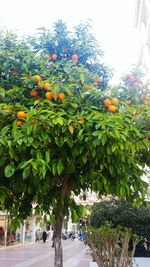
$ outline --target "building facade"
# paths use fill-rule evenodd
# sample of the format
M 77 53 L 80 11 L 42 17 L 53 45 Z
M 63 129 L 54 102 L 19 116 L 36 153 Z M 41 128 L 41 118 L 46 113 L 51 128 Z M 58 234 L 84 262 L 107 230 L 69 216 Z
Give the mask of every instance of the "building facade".
M 138 32 L 139 40 L 139 47 L 138 64 L 143 70 L 146 75 L 145 79 L 146 78 L 147 80 L 150 76 L 150 0 L 135 0 L 135 26 Z

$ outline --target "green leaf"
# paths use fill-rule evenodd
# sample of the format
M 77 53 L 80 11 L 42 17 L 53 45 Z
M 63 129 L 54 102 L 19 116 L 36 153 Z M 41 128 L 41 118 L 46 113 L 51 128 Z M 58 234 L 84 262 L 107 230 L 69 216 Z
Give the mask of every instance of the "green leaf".
M 107 141 L 107 137 L 105 133 L 101 138 L 102 145 L 104 146 Z
M 71 103 L 71 106 L 76 109 L 77 107 L 78 109 L 78 105 L 75 103 Z
M 18 169 L 23 169 L 24 168 L 31 163 L 33 159 L 28 160 L 30 161 L 23 161 L 18 165 Z
M 5 146 L 7 145 L 7 142 L 5 138 L 0 138 L 0 143 Z
M 55 177 L 57 170 L 57 164 L 56 163 L 52 163 L 52 172 Z
M 45 160 L 48 165 L 50 162 L 50 150 L 49 150 L 45 152 Z
M 122 152 L 124 149 L 124 145 L 120 142 L 119 141 L 119 146 Z
M 13 175 L 15 171 L 15 167 L 14 162 L 10 162 L 5 168 L 4 172 L 6 177 L 8 177 L 8 178 L 12 176 L 13 176 Z
M 113 143 L 111 147 L 111 151 L 113 152 L 117 150 L 118 149 L 118 145 L 115 143 Z
M 2 128 L 1 133 L 2 136 L 5 136 L 8 132 L 9 130 L 9 126 L 5 126 L 7 127 Z
M 58 116 L 57 121 L 61 126 L 64 124 L 63 118 L 59 117 Z
M 5 97 L 5 90 L 2 88 L 0 88 L 0 97 L 1 99 Z
M 80 93 L 81 98 L 84 99 L 85 98 L 85 94 L 84 93 Z
M 37 171 L 38 169 L 38 165 L 37 161 L 33 161 L 31 162 L 33 169 Z
M 25 168 L 23 172 L 23 179 L 25 179 L 31 174 L 31 170 L 30 166 L 29 166 Z
M 61 159 L 58 161 L 57 167 L 57 171 L 58 175 L 62 174 L 63 170 L 64 170 L 64 166 Z
M 43 159 L 43 156 L 41 151 L 37 151 L 36 154 L 36 158 L 39 159 Z
M 68 127 L 71 134 L 75 133 L 74 132 L 74 130 L 73 126 L 69 125 L 69 127 Z
M 50 224 L 53 225 L 55 221 L 55 216 L 54 215 L 50 215 Z
M 73 223 L 76 223 L 78 220 L 79 219 L 77 213 L 74 211 L 72 211 L 71 214 L 71 218 Z
M 91 152 L 92 158 L 95 158 L 96 154 L 96 150 L 94 149 L 93 148 Z
M 87 160 L 87 156 L 85 155 L 83 155 L 82 158 L 83 163 L 86 164 Z
M 73 144 L 73 140 L 70 138 L 68 138 L 67 141 L 68 146 L 71 148 L 72 148 Z
M 83 84 L 85 80 L 84 77 L 84 76 L 81 72 L 80 77 L 81 83 Z

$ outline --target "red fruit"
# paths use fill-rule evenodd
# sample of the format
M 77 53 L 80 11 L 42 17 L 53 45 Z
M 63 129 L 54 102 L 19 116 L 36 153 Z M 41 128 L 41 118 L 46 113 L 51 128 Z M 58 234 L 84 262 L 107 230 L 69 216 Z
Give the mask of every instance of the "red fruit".
M 51 58 L 52 60 L 56 60 L 57 59 L 57 55 L 55 53 L 53 54 L 52 54 Z
M 33 97 L 39 96 L 38 95 L 37 91 L 33 90 L 30 92 L 30 96 Z
M 72 56 L 72 60 L 76 60 L 75 61 L 79 59 L 77 58 L 79 58 L 77 54 L 73 54 Z

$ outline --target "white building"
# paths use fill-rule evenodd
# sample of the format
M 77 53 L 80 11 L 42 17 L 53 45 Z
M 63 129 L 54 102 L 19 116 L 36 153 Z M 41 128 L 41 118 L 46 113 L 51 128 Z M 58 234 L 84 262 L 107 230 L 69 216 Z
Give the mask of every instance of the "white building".
M 135 14 L 135 26 L 138 32 L 139 38 L 139 48 L 138 65 L 143 68 L 143 69 L 146 74 L 147 78 L 149 78 L 150 76 L 150 0 L 135 0 L 136 9 Z

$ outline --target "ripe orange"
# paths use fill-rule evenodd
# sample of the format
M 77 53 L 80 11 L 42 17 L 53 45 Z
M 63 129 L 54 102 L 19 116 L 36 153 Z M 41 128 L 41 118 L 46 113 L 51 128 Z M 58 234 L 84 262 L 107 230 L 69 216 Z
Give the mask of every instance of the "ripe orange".
M 109 106 L 107 111 L 113 113 L 115 113 L 117 109 L 116 106 L 112 105 Z
M 72 60 L 76 60 L 75 61 L 79 59 L 77 58 L 79 58 L 77 54 L 73 54 L 72 56 Z
M 45 84 L 44 82 L 43 89 L 48 89 L 51 85 L 51 83 L 47 82 Z
M 18 127 L 22 126 L 23 122 L 21 121 L 17 121 L 17 123 L 16 123 Z
M 117 98 L 112 98 L 111 100 L 113 105 L 117 105 L 119 103 L 119 99 Z
M 38 94 L 37 91 L 33 90 L 31 92 L 30 90 L 30 95 L 31 97 L 35 97 L 39 95 Z
M 33 78 L 36 83 L 37 81 L 37 83 L 42 81 L 42 80 L 41 76 L 37 75 L 36 74 Z
M 55 53 L 53 54 L 52 54 L 51 58 L 52 60 L 56 60 L 57 59 L 57 55 Z
M 109 106 L 113 104 L 112 103 L 110 99 L 105 99 L 103 102 L 105 106 Z
M 50 100 L 54 99 L 54 90 L 51 90 L 53 91 L 48 92 L 45 94 L 46 98 Z
M 65 94 L 60 92 L 58 95 L 58 99 L 62 101 L 63 99 L 64 101 L 65 95 Z
M 17 118 L 20 119 L 25 119 L 26 117 L 26 113 L 22 111 L 19 111 L 17 114 Z

